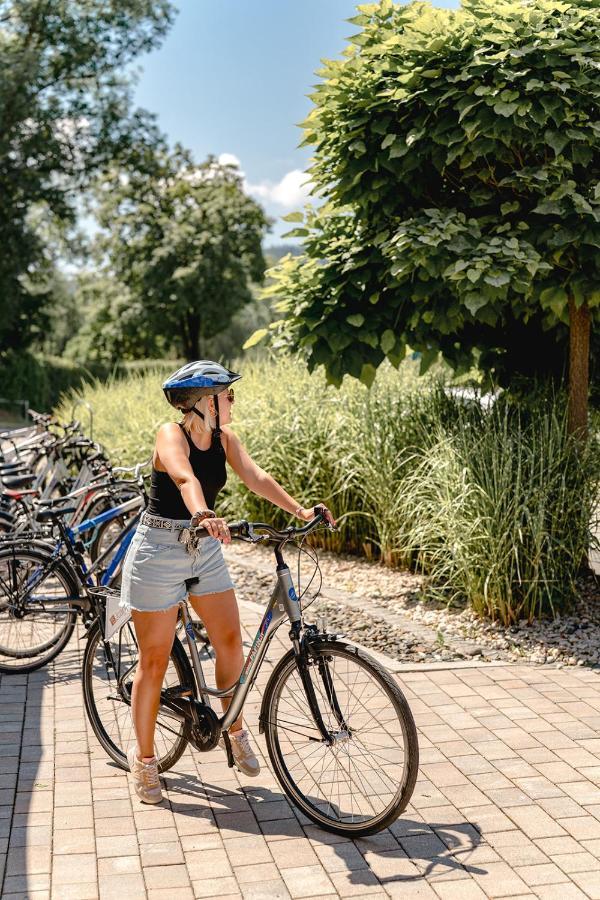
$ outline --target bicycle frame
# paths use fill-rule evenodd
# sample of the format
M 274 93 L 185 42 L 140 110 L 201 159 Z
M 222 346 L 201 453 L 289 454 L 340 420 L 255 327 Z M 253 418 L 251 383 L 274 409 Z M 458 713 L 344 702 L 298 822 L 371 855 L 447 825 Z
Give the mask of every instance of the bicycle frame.
M 224 732 L 235 722 L 242 710 L 247 696 L 255 681 L 269 645 L 276 631 L 285 619 L 289 619 L 292 629 L 299 627 L 301 620 L 300 604 L 295 591 L 289 567 L 284 563 L 278 550 L 279 560 L 276 573 L 277 581 L 266 609 L 246 659 L 238 681 L 230 687 L 223 690 L 207 687 L 197 646 L 195 641 L 192 622 L 186 600 L 180 604 L 188 647 L 201 698 L 204 703 L 209 704 L 211 696 L 218 697 L 231 696 L 231 701 L 227 710 L 218 722 Z
M 51 565 L 60 565 L 60 551 L 66 538 L 72 550 L 77 539 L 81 534 L 134 509 L 139 508 L 142 502 L 141 498 L 135 498 L 73 527 L 63 526 L 64 538 L 57 542 L 54 548 Z M 133 537 L 134 531 L 140 514 L 132 518 L 107 549 L 88 569 L 80 559 L 81 572 L 89 586 L 94 586 L 91 576 L 95 573 L 108 553 L 121 540 L 121 545 L 101 579 L 101 584 L 105 586 L 109 583 L 123 558 Z M 46 566 L 42 566 L 33 573 L 24 585 L 25 591 L 30 593 L 35 587 L 46 571 Z M 49 602 L 54 606 L 52 599 L 42 597 L 41 602 Z M 82 598 L 67 598 L 74 603 Z M 40 603 L 40 598 L 36 596 L 36 601 Z M 59 608 L 59 613 L 64 610 Z M 64 602 L 64 597 L 60 602 Z
M 119 544 L 118 549 L 100 580 L 100 585 L 108 585 L 125 555 L 130 544 L 141 515 L 140 507 L 144 504 L 143 498 L 136 497 L 97 516 L 65 529 L 66 534 L 72 545 L 79 536 L 95 528 L 100 525 L 113 520 L 123 514 L 138 509 L 139 513 L 130 519 L 110 544 L 89 568 L 84 569 L 89 584 L 91 577 L 100 567 L 107 555 Z

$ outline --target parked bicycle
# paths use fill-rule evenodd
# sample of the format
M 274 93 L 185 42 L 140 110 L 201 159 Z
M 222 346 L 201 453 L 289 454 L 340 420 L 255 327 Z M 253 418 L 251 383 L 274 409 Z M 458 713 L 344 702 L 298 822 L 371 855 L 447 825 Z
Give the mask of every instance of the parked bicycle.
M 72 506 L 65 505 L 65 498 L 38 506 L 36 514 L 39 523 L 54 525 L 59 535 L 53 540 L 35 533 L 21 535 L 0 544 L 0 672 L 31 672 L 46 664 L 58 655 L 70 640 L 78 615 L 87 627 L 98 616 L 89 590 L 98 586 L 118 583 L 121 565 L 146 502 L 141 466 L 132 469 L 134 479 L 117 483 L 116 491 L 132 491 L 132 496 L 120 503 L 111 503 L 98 514 L 77 523 L 67 523 L 67 518 L 77 510 L 75 498 L 71 498 Z M 85 557 L 86 548 L 83 539 L 87 534 L 97 549 L 91 566 Z M 95 485 L 99 490 L 113 487 L 115 482 L 108 481 Z M 115 523 L 116 530 L 108 532 Z
M 202 753 L 213 749 L 223 734 L 230 767 L 234 764 L 227 731 L 237 719 L 256 680 L 275 631 L 288 621 L 291 648 L 274 667 L 263 695 L 259 721 L 275 775 L 287 796 L 312 822 L 334 833 L 356 837 L 372 834 L 390 825 L 404 810 L 412 795 L 418 771 L 418 741 L 414 721 L 407 700 L 390 674 L 365 651 L 303 620 L 302 597 L 298 597 L 282 550 L 288 542 L 305 537 L 326 521 L 320 511 L 306 527 L 277 530 L 265 523 L 241 521 L 227 526 L 233 538 L 254 543 L 274 541 L 277 580 L 238 681 L 223 691 L 207 686 L 187 601 L 179 604 L 188 654 L 180 640 L 175 637 L 161 695 L 156 727 L 156 753 L 161 773 L 173 767 L 189 744 Z M 86 712 L 99 742 L 117 766 L 127 769 L 126 751 L 135 740 L 130 711 L 132 683 L 138 660 L 137 644 L 131 620 L 113 632 L 117 595 L 108 588 L 95 592 L 98 605 L 107 609 L 90 628 L 83 660 L 83 687 Z M 212 709 L 211 698 L 231 697 L 227 712 L 220 716 Z

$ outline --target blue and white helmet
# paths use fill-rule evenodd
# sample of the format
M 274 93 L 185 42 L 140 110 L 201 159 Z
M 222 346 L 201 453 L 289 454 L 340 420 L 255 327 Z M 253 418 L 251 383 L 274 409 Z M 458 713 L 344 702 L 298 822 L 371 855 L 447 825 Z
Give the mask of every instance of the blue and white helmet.
M 201 360 L 188 363 L 173 373 L 162 385 L 166 399 L 173 406 L 185 412 L 192 410 L 195 404 L 202 396 L 211 395 L 217 395 L 242 377 L 216 362 L 208 360 Z

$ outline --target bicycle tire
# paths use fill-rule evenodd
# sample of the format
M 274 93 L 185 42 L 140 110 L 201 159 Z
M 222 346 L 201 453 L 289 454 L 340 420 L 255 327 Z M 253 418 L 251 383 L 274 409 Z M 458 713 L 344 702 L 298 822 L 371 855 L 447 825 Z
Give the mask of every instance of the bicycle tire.
M 345 657 L 369 673 L 387 697 L 397 716 L 404 742 L 404 754 L 403 775 L 393 799 L 379 814 L 360 822 L 345 822 L 337 821 L 323 812 L 314 801 L 307 798 L 292 776 L 281 747 L 277 717 L 279 703 L 287 681 L 298 669 L 293 650 L 284 655 L 273 671 L 265 690 L 261 711 L 261 731 L 264 731 L 269 755 L 275 775 L 286 795 L 310 820 L 323 829 L 343 836 L 362 837 L 381 831 L 394 822 L 406 807 L 412 795 L 418 774 L 418 738 L 415 723 L 407 701 L 399 686 L 385 669 L 361 648 L 333 639 L 324 639 L 314 645 L 316 652 L 324 656 Z M 309 703 L 301 687 L 302 701 L 309 710 Z M 289 723 L 281 726 L 282 732 L 290 731 Z M 315 727 L 318 738 L 309 738 L 317 743 L 322 740 Z M 295 695 L 300 694 L 295 687 Z
M 98 622 L 94 622 L 89 631 L 83 658 L 82 675 L 82 683 L 85 709 L 93 731 L 101 745 L 111 759 L 120 767 L 126 770 L 129 768 L 126 755 L 128 747 L 119 746 L 108 733 L 95 699 L 92 682 L 97 649 L 101 648 L 103 664 L 107 673 L 107 680 L 115 685 L 115 678 L 110 673 L 105 661 L 105 654 Z M 178 639 L 174 639 L 170 658 L 181 686 L 195 691 L 195 683 L 191 667 L 182 644 Z M 171 748 L 166 754 L 158 754 L 158 770 L 162 773 L 173 767 L 178 761 L 184 752 L 188 743 L 186 723 L 177 723 L 182 727 Z M 130 727 L 129 736 L 133 735 L 133 728 L 130 712 L 130 704 L 124 698 L 117 702 L 123 703 Z M 161 715 L 160 708 L 157 720 L 157 728 L 160 728 Z
M 2 592 L 4 584 L 0 574 L 0 672 L 25 674 L 41 668 L 60 654 L 70 640 L 77 619 L 78 607 L 67 599 L 66 606 L 71 608 L 65 614 L 65 622 L 62 628 L 45 641 L 28 647 L 11 647 L 2 635 L 2 618 L 4 597 L 8 595 Z M 43 566 L 51 561 L 51 555 L 34 546 L 29 545 L 17 546 L 13 544 L 0 546 L 0 573 L 5 562 L 18 560 L 31 562 Z M 69 598 L 79 597 L 80 593 L 75 574 L 67 564 L 61 562 L 52 567 L 52 576 L 56 578 Z M 36 616 L 35 610 L 29 615 Z M 11 617 L 8 612 L 7 621 Z

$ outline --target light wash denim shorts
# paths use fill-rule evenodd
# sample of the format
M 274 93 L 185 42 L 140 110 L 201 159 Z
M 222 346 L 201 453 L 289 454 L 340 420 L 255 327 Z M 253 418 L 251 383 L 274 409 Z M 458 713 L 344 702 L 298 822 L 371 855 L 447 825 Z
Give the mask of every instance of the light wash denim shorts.
M 220 541 L 213 537 L 202 538 L 199 543 L 199 553 L 195 558 L 188 553 L 184 545 L 178 541 L 180 531 L 139 524 L 123 561 L 120 605 L 139 611 L 163 611 L 176 605 L 187 597 L 188 593 L 198 596 L 226 591 L 234 587 L 223 555 Z M 174 524 L 188 524 L 190 520 L 172 520 Z

